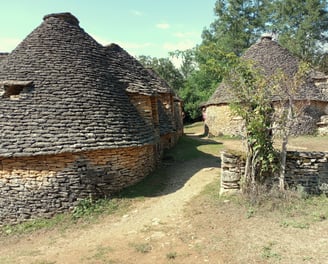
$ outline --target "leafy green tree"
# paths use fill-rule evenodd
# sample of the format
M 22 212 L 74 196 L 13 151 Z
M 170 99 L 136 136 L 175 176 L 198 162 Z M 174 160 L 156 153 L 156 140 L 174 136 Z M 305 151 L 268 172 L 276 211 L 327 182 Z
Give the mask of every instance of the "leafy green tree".
M 145 67 L 149 67 L 151 68 L 170 85 L 170 87 L 174 89 L 175 91 L 179 91 L 182 87 L 184 83 L 184 79 L 183 76 L 178 69 L 177 69 L 169 58 L 159 58 L 147 56 L 142 55 L 138 57 L 138 59 Z
M 210 28 L 204 30 L 202 35 L 203 41 L 202 45 L 206 45 L 214 42 L 218 44 L 224 52 L 232 52 L 239 56 L 241 55 L 243 51 L 256 41 L 265 29 L 269 14 L 268 11 L 271 5 L 271 1 L 265 0 L 217 0 L 215 6 L 214 11 L 217 18 L 210 26 Z
M 197 70 L 192 73 L 186 81 L 183 87 L 183 89 L 179 92 L 179 96 L 183 99 L 184 103 L 184 110 L 186 114 L 186 121 L 190 121 L 198 119 L 201 117 L 201 107 L 202 103 L 205 103 L 212 94 L 217 86 L 217 82 L 214 81 L 206 77 L 208 77 L 207 73 L 201 70 Z
M 323 46 L 328 40 L 328 4 L 327 0 L 305 0 L 301 1 L 297 0 L 275 0 L 273 5 L 272 14 L 271 27 L 276 28 L 279 35 L 279 43 L 288 49 L 303 60 L 313 63 L 317 63 L 320 64 L 320 58 L 324 53 Z
M 269 89 L 271 80 L 264 75 L 261 70 L 254 66 L 252 62 L 243 60 L 233 55 L 229 54 L 231 68 L 227 73 L 225 80 L 226 84 L 229 85 L 231 92 L 236 100 L 231 105 L 232 110 L 245 121 L 245 130 L 246 134 L 245 139 L 247 148 L 246 155 L 245 178 L 245 182 L 244 191 L 254 190 L 255 185 L 264 183 L 268 176 L 272 176 L 273 172 L 276 168 L 275 160 L 277 155 L 273 145 L 272 128 L 274 110 L 271 101 L 271 94 Z
M 177 50 L 173 52 L 170 52 L 169 55 L 173 58 L 180 60 L 181 64 L 179 68 L 180 73 L 181 73 L 185 80 L 190 77 L 193 72 L 197 69 L 197 64 L 195 58 L 195 53 L 196 48 L 194 48 L 192 49 L 185 50 L 183 51 Z

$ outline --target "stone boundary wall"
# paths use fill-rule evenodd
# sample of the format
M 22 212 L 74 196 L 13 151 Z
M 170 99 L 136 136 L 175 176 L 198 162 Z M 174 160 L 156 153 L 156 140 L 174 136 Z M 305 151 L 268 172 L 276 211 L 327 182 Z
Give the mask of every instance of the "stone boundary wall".
M 241 186 L 240 187 L 240 182 L 245 170 L 245 162 L 239 154 L 233 154 L 229 152 L 222 151 L 221 154 L 221 181 L 220 194 L 222 194 L 228 192 L 235 192 L 239 190 L 240 190 Z
M 286 180 L 287 186 L 291 189 L 298 188 L 300 185 L 304 191 L 311 194 L 315 194 L 328 193 L 328 152 L 307 152 L 287 151 L 286 174 Z M 232 192 L 240 189 L 240 182 L 244 173 L 245 163 L 239 154 L 233 154 L 223 151 L 221 154 L 221 189 L 219 193 Z
M 286 181 L 289 187 L 293 187 L 302 186 L 305 192 L 314 194 L 327 193 L 328 195 L 328 152 L 304 152 L 290 151 L 287 153 L 286 174 Z
M 57 213 L 61 213 L 72 209 L 78 204 L 79 200 L 92 196 L 96 198 L 107 197 L 116 192 L 139 181 L 149 174 L 155 168 L 155 155 L 153 145 L 149 145 L 141 147 L 134 147 L 115 149 L 88 151 L 77 153 L 66 153 L 54 155 L 16 158 L 8 158 L 0 159 L 0 225 L 18 223 L 30 219 L 50 217 Z

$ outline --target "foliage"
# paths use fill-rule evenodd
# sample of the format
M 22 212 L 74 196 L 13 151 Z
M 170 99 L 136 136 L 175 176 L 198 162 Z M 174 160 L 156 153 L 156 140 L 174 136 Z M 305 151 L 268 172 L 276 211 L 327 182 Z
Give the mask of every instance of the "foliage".
M 233 58 L 234 66 L 227 74 L 226 82 L 229 86 L 235 100 L 231 105 L 232 110 L 245 121 L 245 126 L 246 134 L 245 138 L 247 147 L 246 160 L 245 177 L 246 191 L 250 186 L 254 187 L 256 183 L 263 183 L 266 179 L 266 177 L 271 175 L 276 168 L 276 152 L 273 146 L 272 130 L 273 116 L 273 108 L 271 102 L 271 96 L 269 88 L 268 90 L 270 80 L 264 76 L 262 72 L 253 65 L 252 61 L 241 60 L 237 57 Z
M 239 56 L 248 48 L 257 41 L 261 34 L 265 32 L 271 32 L 278 37 L 278 42 L 297 56 L 318 66 L 321 71 L 327 73 L 327 54 L 327 50 L 328 30 L 328 5 L 326 0 L 307 0 L 303 1 L 293 0 L 254 0 L 250 1 L 230 0 L 216 0 L 214 11 L 216 18 L 209 27 L 204 29 L 202 33 L 202 43 L 194 48 L 183 51 L 178 50 L 170 53 L 170 58 L 152 58 L 148 56 L 139 56 L 141 63 L 147 67 L 151 67 L 173 88 L 184 101 L 186 121 L 194 121 L 201 117 L 200 106 L 207 101 L 214 90 L 222 80 L 224 73 L 230 69 L 232 65 L 226 54 L 233 54 Z M 180 60 L 180 66 L 172 63 L 172 58 Z
M 185 121 L 190 121 L 199 119 L 201 115 L 201 104 L 206 102 L 213 93 L 217 85 L 217 82 L 212 80 L 205 71 L 201 70 L 197 70 L 187 79 L 183 87 L 179 93 L 179 96 L 183 99 L 184 103 L 184 110 L 186 114 Z
M 114 212 L 117 211 L 121 203 L 121 201 L 117 199 L 101 199 L 95 200 L 91 197 L 88 198 L 80 200 L 76 207 L 74 209 L 72 213 L 73 220 L 74 219 L 78 219 L 84 217 L 95 216 L 105 212 L 109 214 Z
M 240 56 L 246 48 L 247 48 L 257 40 L 262 32 L 265 30 L 265 24 L 268 19 L 271 1 L 265 0 L 250 1 L 230 0 L 217 0 L 215 6 L 214 11 L 217 18 L 210 26 L 210 28 L 204 30 L 202 35 L 203 41 L 202 45 L 207 45 L 211 43 L 217 43 L 224 52 L 232 52 L 238 56 Z
M 320 58 L 324 52 L 322 45 L 328 42 L 328 2 L 325 0 L 306 0 L 302 1 L 294 0 L 276 0 L 273 5 L 272 16 L 272 25 L 277 31 L 279 35 L 279 43 L 303 60 L 314 63 L 320 63 Z
M 151 68 L 164 80 L 169 84 L 169 86 L 177 92 L 178 91 L 182 88 L 184 81 L 184 79 L 182 75 L 178 69 L 177 69 L 169 58 L 159 58 L 147 56 L 142 55 L 138 57 L 139 61 L 146 67 Z
M 292 76 L 285 73 L 278 69 L 275 74 L 271 76 L 272 80 L 272 90 L 276 97 L 279 97 L 276 101 L 279 107 L 275 110 L 275 114 L 274 120 L 277 125 L 281 135 L 282 139 L 281 151 L 280 168 L 279 185 L 282 190 L 285 188 L 285 178 L 286 162 L 287 148 L 288 140 L 291 134 L 291 127 L 295 119 L 303 115 L 304 108 L 307 104 L 307 102 L 298 103 L 298 106 L 296 106 L 296 98 L 298 94 L 297 91 L 304 83 L 307 78 L 309 70 L 309 66 L 306 62 L 299 63 L 298 71 Z
M 0 236 L 3 235 L 13 235 L 30 233 L 40 229 L 50 229 L 54 228 L 62 223 L 66 223 L 68 219 L 68 215 L 63 214 L 59 214 L 54 217 L 50 219 L 35 219 L 30 221 L 15 225 L 6 225 L 1 227 L 0 230 Z
M 152 248 L 151 244 L 147 243 L 130 243 L 130 246 L 135 248 L 136 251 L 140 253 L 144 253 L 143 254 L 151 252 L 153 247 Z

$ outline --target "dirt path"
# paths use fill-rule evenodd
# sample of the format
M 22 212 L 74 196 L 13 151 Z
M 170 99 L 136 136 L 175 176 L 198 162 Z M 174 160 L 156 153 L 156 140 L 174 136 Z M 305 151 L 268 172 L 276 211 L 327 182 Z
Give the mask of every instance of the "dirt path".
M 106 216 L 97 223 L 80 226 L 76 225 L 65 229 L 57 228 L 51 231 L 41 231 L 19 237 L 2 238 L 0 242 L 0 264 L 128 264 L 197 264 L 201 263 L 220 264 L 278 263 L 282 264 L 299 263 L 326 264 L 328 257 L 328 206 L 317 209 L 315 204 L 308 212 L 290 211 L 283 213 L 268 210 L 262 213 L 251 207 L 246 207 L 225 199 L 219 201 L 203 194 L 194 199 L 204 188 L 209 183 L 215 182 L 219 177 L 219 159 L 211 155 L 204 155 L 204 157 L 180 163 L 176 162 L 165 167 L 165 175 L 170 175 L 166 187 L 161 193 L 133 202 L 133 208 L 123 214 Z M 240 148 L 240 141 L 223 141 L 224 147 Z M 218 194 L 218 190 L 211 191 Z M 211 139 L 198 139 L 204 141 Z
M 158 264 L 161 258 L 164 264 L 170 257 L 171 244 L 176 238 L 171 236 L 179 231 L 179 226 L 188 224 L 188 220 L 184 219 L 183 214 L 184 206 L 208 184 L 219 177 L 218 161 L 211 159 L 197 159 L 172 166 L 168 168 L 171 177 L 167 188 L 159 196 L 147 198 L 141 203 L 121 217 L 107 217 L 99 224 L 95 224 L 83 229 L 76 229 L 62 233 L 49 232 L 44 234 L 34 235 L 18 240 L 14 240 L 0 244 L 0 262 L 9 263 L 133 263 L 153 263 L 156 258 Z M 159 240 L 160 242 L 157 250 L 153 249 Z M 150 250 L 152 254 L 143 255 Z M 171 258 L 175 258 L 173 250 Z M 160 252 L 164 249 L 169 253 Z

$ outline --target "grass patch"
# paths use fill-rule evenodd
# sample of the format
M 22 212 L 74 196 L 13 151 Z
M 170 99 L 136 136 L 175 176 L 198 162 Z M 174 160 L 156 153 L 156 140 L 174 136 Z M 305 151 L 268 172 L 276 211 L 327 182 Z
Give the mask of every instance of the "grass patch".
M 145 254 L 150 252 L 152 250 L 152 246 L 148 243 L 130 243 L 129 245 L 134 248 L 137 252 Z
M 328 219 L 328 198 L 326 195 L 316 196 L 307 196 L 305 197 L 297 191 L 280 191 L 276 189 L 274 190 L 260 191 L 255 194 L 242 194 L 225 197 L 219 197 L 217 202 L 223 202 L 224 199 L 228 199 L 236 205 L 244 207 L 246 210 L 246 218 L 250 218 L 256 215 L 260 215 L 266 217 L 271 217 L 273 216 L 279 218 L 280 226 L 287 228 L 288 227 L 303 229 L 308 229 L 310 225 L 316 222 L 327 221 Z M 212 195 L 215 197 L 216 193 Z
M 269 259 L 273 258 L 279 260 L 281 259 L 281 255 L 273 251 L 273 247 L 276 243 L 275 242 L 271 242 L 267 244 L 268 245 L 263 246 L 261 253 L 261 257 L 265 259 Z
M 308 229 L 310 225 L 308 223 L 304 223 L 290 220 L 291 221 L 289 221 L 286 220 L 281 223 L 282 228 L 283 227 L 290 227 L 302 229 Z
M 117 194 L 118 197 L 143 199 L 145 197 L 149 197 L 154 195 L 155 194 L 160 192 L 165 189 L 167 180 L 169 176 L 166 172 L 164 167 L 160 165 L 160 167 L 145 178 L 136 184 L 130 187 L 128 187 L 124 189 Z
M 121 191 L 118 195 L 120 197 L 130 198 L 134 198 L 138 197 L 140 198 L 153 196 L 158 193 L 164 190 L 170 176 L 166 171 L 166 167 L 176 162 L 181 162 L 190 160 L 198 158 L 217 158 L 213 156 L 219 153 L 219 149 L 223 146 L 216 142 L 210 142 L 184 136 L 179 139 L 178 144 L 173 148 L 169 150 L 165 151 L 164 156 L 163 163 L 153 172 L 148 176 L 138 183 Z
M 176 259 L 177 255 L 177 253 L 175 252 L 170 252 L 166 254 L 166 258 L 172 260 L 172 259 Z
M 205 157 L 209 157 L 213 155 L 218 155 L 220 147 L 221 149 L 223 145 L 215 141 L 211 141 L 198 139 L 185 136 L 182 136 L 179 140 L 178 144 L 174 148 L 167 150 L 164 154 L 164 161 L 168 156 L 175 161 L 179 162 L 191 160 L 196 158 Z
M 87 259 L 90 260 L 105 260 L 103 261 L 107 260 L 107 255 L 115 250 L 112 249 L 114 248 L 109 247 L 106 247 L 100 246 L 96 248 L 94 255 L 93 255 Z
M 0 236 L 16 235 L 29 233 L 42 229 L 47 229 L 49 230 L 59 226 L 64 226 L 72 221 L 71 216 L 68 214 L 59 214 L 50 219 L 37 219 L 28 221 L 20 224 L 14 225 L 6 225 L 1 227 L 0 230 Z
M 82 218 L 87 219 L 89 220 L 93 218 L 96 219 L 98 215 L 104 214 L 108 215 L 113 214 L 129 207 L 129 201 L 125 199 L 112 198 L 108 199 L 101 199 L 95 200 L 91 198 L 87 198 L 89 199 L 84 199 L 80 201 L 78 205 L 73 209 L 72 215 L 73 219 L 78 219 Z
M 119 212 L 123 212 L 129 207 L 131 203 L 128 199 L 100 199 L 99 200 L 85 199 L 81 200 L 79 204 L 75 208 L 72 213 L 59 214 L 49 219 L 38 219 L 32 220 L 15 225 L 7 225 L 0 227 L 0 236 L 19 235 L 31 233 L 40 230 L 51 230 L 57 228 L 62 231 L 63 231 L 77 224 L 85 223 L 89 223 L 98 219 L 100 215 L 105 215 L 113 214 Z

